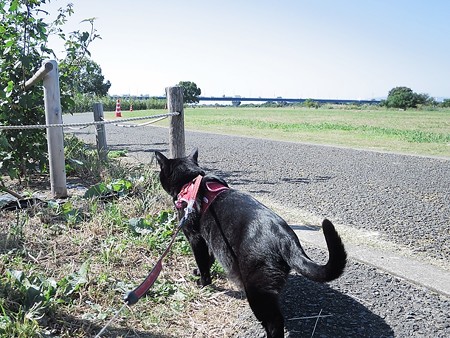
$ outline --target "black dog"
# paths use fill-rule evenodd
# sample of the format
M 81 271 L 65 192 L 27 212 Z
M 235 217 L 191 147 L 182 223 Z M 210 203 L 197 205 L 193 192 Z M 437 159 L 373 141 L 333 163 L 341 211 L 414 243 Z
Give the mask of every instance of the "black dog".
M 325 219 L 322 225 L 329 252 L 329 261 L 324 265 L 315 264 L 305 253 L 295 233 L 281 217 L 247 194 L 228 188 L 226 182 L 212 175 L 206 175 L 198 165 L 198 151 L 196 148 L 190 155 L 184 158 L 169 159 L 159 152 L 154 153 L 161 168 L 160 179 L 163 187 L 176 201 L 178 197 L 177 207 L 181 215 L 182 208 L 179 204 L 179 193 L 199 175 L 203 176 L 197 197 L 198 207 L 183 228 L 192 248 L 200 275 L 200 283 L 204 286 L 211 283 L 210 268 L 215 258 L 220 262 L 231 278 L 244 289 L 251 308 L 258 320 L 262 322 L 269 338 L 277 338 L 284 337 L 284 320 L 279 307 L 279 293 L 285 283 L 288 274 L 292 268 L 306 277 L 317 282 L 326 282 L 338 278 L 342 273 L 346 264 L 346 254 L 343 244 L 332 223 Z M 206 210 L 200 205 L 206 203 L 203 196 L 208 196 L 208 181 L 222 186 L 221 191 L 208 206 Z

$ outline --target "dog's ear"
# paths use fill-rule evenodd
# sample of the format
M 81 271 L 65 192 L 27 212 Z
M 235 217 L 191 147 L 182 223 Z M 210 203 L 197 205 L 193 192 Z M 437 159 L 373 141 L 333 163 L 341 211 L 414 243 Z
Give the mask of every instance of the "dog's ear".
M 155 156 L 159 164 L 161 169 L 164 169 L 162 168 L 166 167 L 168 160 L 163 154 L 158 151 L 155 151 Z
M 197 165 L 198 163 L 198 149 L 197 147 L 193 149 L 188 157 L 192 159 Z

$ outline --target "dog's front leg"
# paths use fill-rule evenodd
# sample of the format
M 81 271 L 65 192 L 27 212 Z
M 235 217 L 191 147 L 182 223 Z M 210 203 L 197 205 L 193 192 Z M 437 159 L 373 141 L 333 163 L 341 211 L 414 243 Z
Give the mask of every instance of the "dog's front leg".
M 210 269 L 214 261 L 214 256 L 210 255 L 208 247 L 205 240 L 200 236 L 195 239 L 195 244 L 191 245 L 194 255 L 198 268 L 200 276 L 200 285 L 205 286 L 211 284 L 212 280 L 211 281 Z
M 211 280 L 210 269 L 214 261 L 214 256 L 210 255 L 208 247 L 206 242 L 198 233 L 196 234 L 191 233 L 188 231 L 184 231 L 185 234 L 191 246 L 197 265 L 198 269 L 198 273 L 200 276 L 200 285 L 205 286 L 211 284 Z

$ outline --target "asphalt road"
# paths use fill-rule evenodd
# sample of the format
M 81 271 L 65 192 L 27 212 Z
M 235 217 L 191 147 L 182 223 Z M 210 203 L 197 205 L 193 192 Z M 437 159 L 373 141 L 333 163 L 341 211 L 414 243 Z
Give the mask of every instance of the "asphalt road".
M 437 264 L 448 277 L 450 252 L 450 160 L 322 146 L 237 137 L 186 131 L 186 150 L 199 147 L 199 162 L 205 169 L 223 177 L 235 188 L 243 190 L 291 210 L 331 220 L 352 230 L 375 236 L 380 242 L 403 248 L 422 261 Z M 324 286 L 294 275 L 290 278 L 281 304 L 287 320 L 286 325 L 290 337 L 310 337 L 317 319 L 294 319 L 322 314 L 315 329 L 314 337 L 450 337 L 450 302 L 448 297 L 384 271 L 382 266 L 375 267 L 350 259 L 347 270 L 341 278 Z M 111 149 L 127 149 L 130 157 L 142 162 L 151 162 L 154 149 L 168 153 L 168 129 L 155 127 L 126 128 L 107 126 L 107 142 Z M 235 337 L 254 337 L 261 334 L 260 326 L 249 315 L 242 318 L 250 323 L 246 332 L 237 333 Z M 74 132 L 88 142 L 95 142 L 94 128 Z M 92 120 L 90 113 L 64 117 L 65 122 Z M 308 253 L 318 259 L 324 258 L 326 251 L 305 245 Z

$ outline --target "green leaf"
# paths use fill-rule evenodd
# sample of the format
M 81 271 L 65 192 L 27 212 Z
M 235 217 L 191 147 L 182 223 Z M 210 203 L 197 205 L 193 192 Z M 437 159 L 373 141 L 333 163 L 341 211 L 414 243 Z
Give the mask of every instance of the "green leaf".
M 113 192 L 117 193 L 121 196 L 125 195 L 129 193 L 132 187 L 132 183 L 130 181 L 123 179 L 119 179 L 112 182 L 108 185 L 108 188 Z
M 17 10 L 19 6 L 19 1 L 17 0 L 13 0 L 11 3 L 9 10 L 9 12 L 13 12 L 17 11 Z
M 15 44 L 15 40 L 13 39 L 8 39 L 10 40 L 6 40 L 5 43 L 5 47 L 10 47 L 14 45 Z
M 21 283 L 25 279 L 25 275 L 23 271 L 17 270 L 7 270 L 8 275 L 17 281 Z
M 56 284 L 60 287 L 62 291 L 64 296 L 68 296 L 74 293 L 79 291 L 88 281 L 88 269 L 89 265 L 88 261 L 83 263 L 78 272 L 75 272 L 62 279 Z
M 61 206 L 63 214 L 67 215 L 71 213 L 73 210 L 73 206 L 71 202 L 69 201 L 67 202 L 66 202 Z
M 7 149 L 11 149 L 11 145 L 8 142 L 6 137 L 0 133 L 0 149 L 4 150 Z
M 152 226 L 152 222 L 144 218 L 133 218 L 128 220 L 128 224 L 133 233 L 137 235 L 146 235 L 151 233 L 154 232 L 154 228 Z
M 14 88 L 14 82 L 12 81 L 8 81 L 7 87 L 4 88 L 4 90 L 6 93 L 6 97 L 10 97 Z
M 89 33 L 87 32 L 83 32 L 81 38 L 79 39 L 83 42 L 87 41 L 89 37 Z
M 127 153 L 127 150 L 113 150 L 108 152 L 108 158 L 113 159 L 121 157 L 126 157 Z
M 109 190 L 106 184 L 102 182 L 100 183 L 95 185 L 91 187 L 85 192 L 84 197 L 87 198 L 98 197 L 103 195 L 108 192 L 109 192 Z
M 47 203 L 48 207 L 49 207 L 56 210 L 59 208 L 59 204 L 57 202 L 53 201 L 48 201 Z

